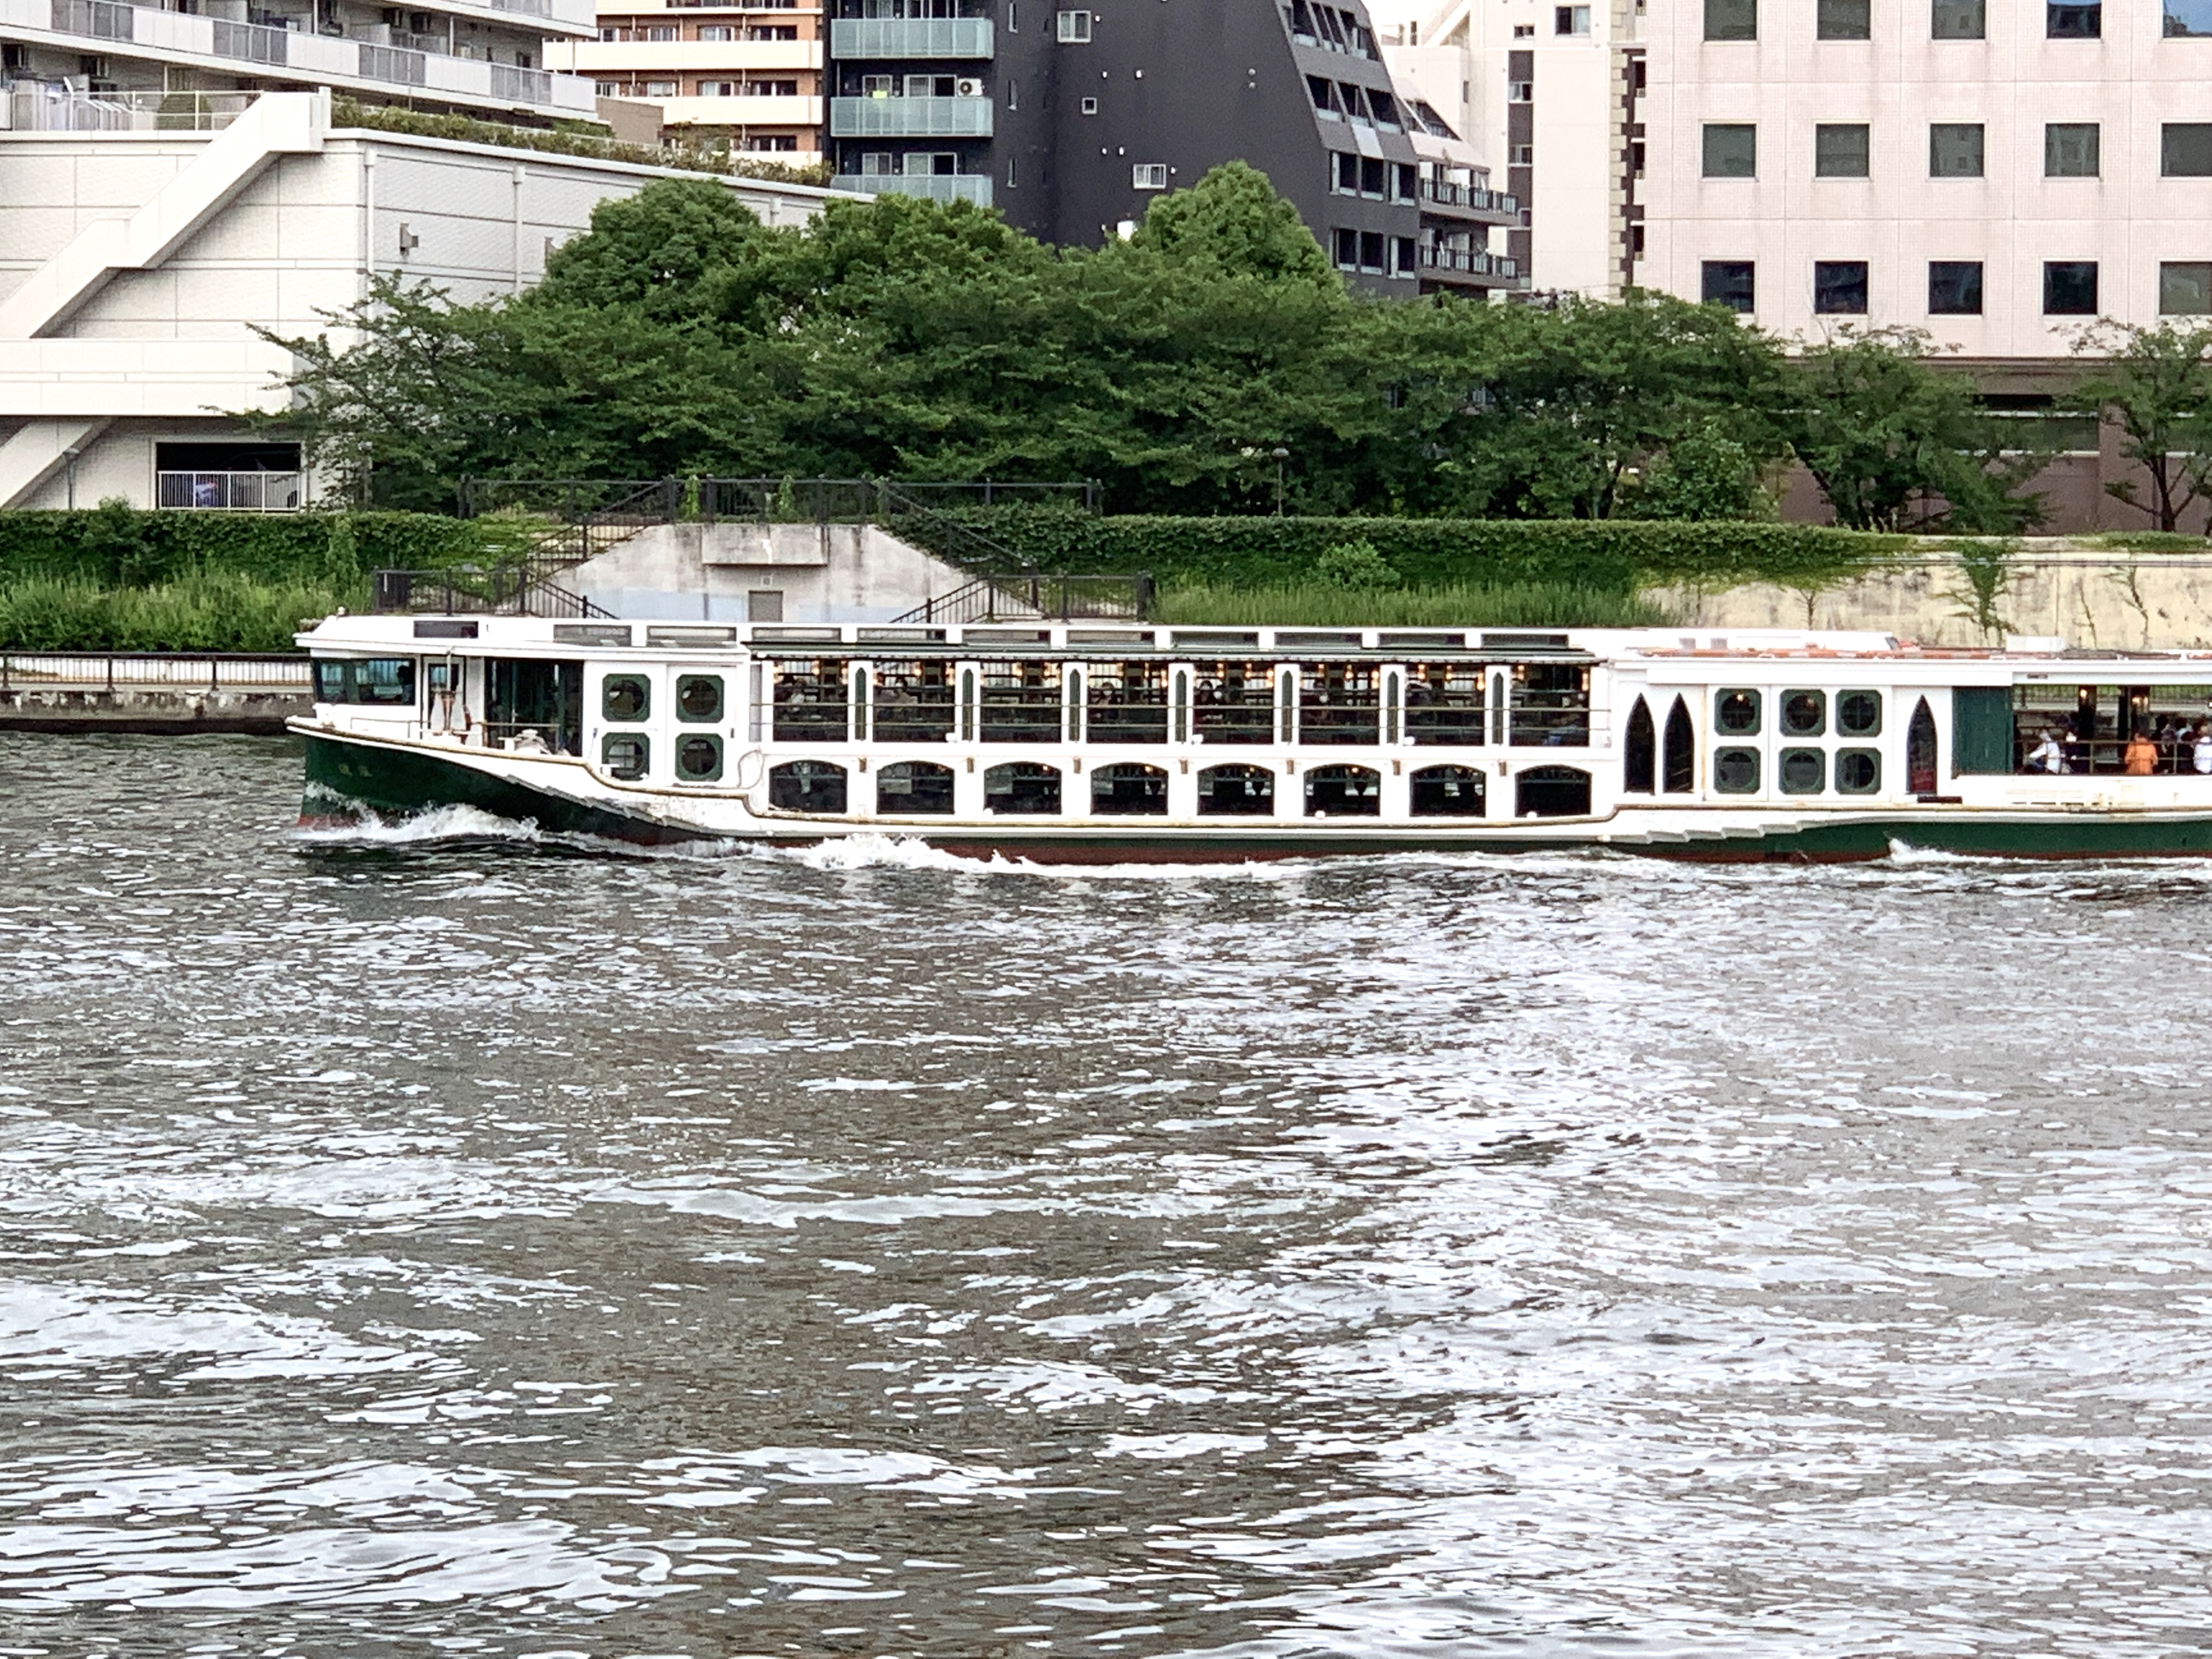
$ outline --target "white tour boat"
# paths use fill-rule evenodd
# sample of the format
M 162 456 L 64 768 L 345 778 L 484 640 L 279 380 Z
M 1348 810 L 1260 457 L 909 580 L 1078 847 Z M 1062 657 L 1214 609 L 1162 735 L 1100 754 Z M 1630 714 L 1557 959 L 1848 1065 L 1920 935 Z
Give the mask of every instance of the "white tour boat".
M 804 843 L 862 834 L 916 838 L 952 851 L 1068 861 L 1231 860 L 1359 852 L 1605 847 L 1690 860 L 1870 860 L 1901 843 L 1971 854 L 2066 856 L 2212 853 L 2212 653 L 2063 650 L 2057 641 L 2014 641 L 2004 650 L 1925 649 L 1871 633 L 1219 627 L 1091 622 L 945 625 L 719 625 L 491 616 L 338 616 L 300 636 L 315 660 L 315 711 L 292 724 L 307 745 L 307 821 L 468 805 L 550 830 L 655 842 L 696 839 Z

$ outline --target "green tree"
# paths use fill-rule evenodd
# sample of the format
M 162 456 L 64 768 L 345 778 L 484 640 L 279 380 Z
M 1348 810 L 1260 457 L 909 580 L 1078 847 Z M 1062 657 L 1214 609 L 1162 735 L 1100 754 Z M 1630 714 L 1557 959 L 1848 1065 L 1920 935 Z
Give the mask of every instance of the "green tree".
M 2212 492 L 2212 323 L 2181 325 L 2168 321 L 2154 327 L 2130 326 L 2104 321 L 2081 331 L 2075 351 L 2100 360 L 2075 392 L 2080 404 L 2111 416 L 2122 428 L 2121 453 L 2144 470 L 2150 499 L 2142 501 L 2133 479 L 2107 481 L 2106 493 L 2148 514 L 2158 531 L 2174 532 L 2189 510 Z
M 1919 330 L 1894 328 L 1844 332 L 1806 349 L 1792 366 L 1787 418 L 1790 442 L 1845 527 L 1894 532 L 1937 524 L 1966 534 L 2014 534 L 2042 518 L 2041 499 L 2014 493 L 2050 460 L 2046 453 L 2006 453 L 1993 424 L 1977 405 L 1970 380 L 1930 367 L 1929 337 Z

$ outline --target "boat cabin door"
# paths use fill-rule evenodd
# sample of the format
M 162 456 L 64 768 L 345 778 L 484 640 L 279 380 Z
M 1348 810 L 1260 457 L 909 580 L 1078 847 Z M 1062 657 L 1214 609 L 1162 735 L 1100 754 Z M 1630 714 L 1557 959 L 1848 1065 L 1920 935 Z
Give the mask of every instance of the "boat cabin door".
M 584 665 L 580 660 L 489 659 L 486 664 L 485 742 L 493 746 L 542 747 L 554 753 L 581 754 Z

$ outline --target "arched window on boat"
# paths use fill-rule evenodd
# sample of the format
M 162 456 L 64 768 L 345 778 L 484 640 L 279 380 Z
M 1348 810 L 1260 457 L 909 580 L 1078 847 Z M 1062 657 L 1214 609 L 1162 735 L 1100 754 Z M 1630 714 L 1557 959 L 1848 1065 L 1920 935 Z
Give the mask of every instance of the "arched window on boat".
M 986 811 L 1000 815 L 1054 815 L 1061 811 L 1061 775 L 1058 768 L 1041 763 L 1013 763 L 990 767 L 984 771 Z
M 1278 678 L 1277 725 L 1277 741 L 1288 744 L 1297 741 L 1297 670 L 1283 669 Z
M 870 719 L 870 689 L 867 668 L 864 665 L 854 665 L 851 678 L 851 711 L 854 741 L 865 742 L 868 739 Z
M 1656 764 L 1656 732 L 1646 700 L 1639 695 L 1631 710 L 1625 733 L 1624 751 L 1624 793 L 1650 794 L 1655 792 Z
M 1274 813 L 1275 774 L 1267 768 L 1246 764 L 1226 764 L 1201 769 L 1198 775 L 1197 811 L 1200 816 L 1267 816 Z
M 602 718 L 608 722 L 635 722 L 647 720 L 650 713 L 650 682 L 647 676 L 636 674 L 610 674 L 604 677 L 602 684 Z
M 1083 742 L 1085 675 L 1081 668 L 1072 668 L 1066 671 L 1065 690 L 1066 738 L 1070 744 L 1079 744 Z
M 1518 817 L 1547 817 L 1587 816 L 1591 809 L 1591 777 L 1589 772 L 1573 767 L 1546 766 L 1530 769 L 1516 775 L 1516 813 Z
M 1351 765 L 1333 765 L 1311 768 L 1304 775 L 1304 795 L 1305 816 L 1319 817 L 1380 816 L 1380 773 L 1372 769 Z
M 1091 775 L 1091 811 L 1096 815 L 1164 815 L 1168 810 L 1169 774 L 1161 768 L 1134 763 L 1113 763 L 1094 768 Z
M 679 782 L 708 782 L 719 780 L 722 775 L 724 757 L 722 739 L 717 735 L 690 732 L 678 738 L 675 752 L 675 772 Z
M 955 810 L 955 774 L 951 767 L 927 762 L 901 762 L 881 767 L 877 774 L 877 813 L 881 816 L 951 815 Z
M 1483 817 L 1486 811 L 1486 779 L 1480 768 L 1458 765 L 1441 765 L 1415 770 L 1410 777 L 1411 812 L 1413 817 Z
M 611 732 L 604 735 L 602 745 L 602 769 L 614 778 L 624 781 L 635 781 L 644 776 L 649 766 L 649 740 L 644 733 Z
M 1400 743 L 1402 695 L 1402 678 L 1396 670 L 1386 671 L 1384 680 L 1384 742 L 1394 746 Z
M 849 719 L 844 659 L 781 659 L 774 662 L 772 738 L 777 742 L 842 743 L 847 739 Z
M 1506 705 L 1506 679 L 1503 672 L 1495 672 L 1491 676 L 1492 743 L 1502 746 L 1505 740 Z
M 1118 665 L 1103 665 L 1091 672 L 1086 708 L 1089 739 L 1094 744 L 1164 743 L 1169 736 L 1167 667 L 1164 664 L 1133 659 Z
M 1173 740 L 1178 744 L 1188 743 L 1190 736 L 1191 680 L 1188 670 L 1178 667 L 1173 673 Z
M 973 669 L 963 669 L 960 678 L 960 737 L 962 741 L 974 741 L 975 726 L 976 676 Z
M 1928 702 L 1924 697 L 1919 700 L 1908 724 L 1906 737 L 1907 792 L 1917 795 L 1933 795 L 1938 792 L 1937 730 Z
M 1665 726 L 1661 787 L 1667 793 L 1692 793 L 1696 789 L 1695 733 L 1693 721 L 1684 697 L 1676 696 Z
M 822 814 L 843 814 L 848 809 L 848 779 L 845 767 L 824 762 L 799 761 L 772 767 L 769 775 L 770 805 L 778 809 Z
M 724 704 L 724 683 L 722 676 L 711 674 L 682 674 L 678 677 L 676 693 L 677 714 L 679 721 L 696 724 L 715 724 L 721 721 Z

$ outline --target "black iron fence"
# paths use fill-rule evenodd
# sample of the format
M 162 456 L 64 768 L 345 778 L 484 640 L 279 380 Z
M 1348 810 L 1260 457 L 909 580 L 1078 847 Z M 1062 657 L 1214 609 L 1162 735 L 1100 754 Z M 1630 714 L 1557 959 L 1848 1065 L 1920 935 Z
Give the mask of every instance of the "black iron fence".
M 1153 580 L 1147 573 L 1130 576 L 1048 574 L 1031 571 L 1012 575 L 981 577 L 942 596 L 935 597 L 896 619 L 896 624 L 962 624 L 1004 621 L 1146 620 L 1156 597 Z
M 487 568 L 468 566 L 432 570 L 381 568 L 372 573 L 372 605 L 376 613 L 430 613 L 453 615 L 524 615 L 571 619 L 612 618 L 613 614 L 550 579 L 539 566 L 523 565 Z

